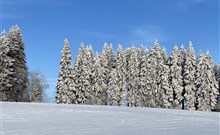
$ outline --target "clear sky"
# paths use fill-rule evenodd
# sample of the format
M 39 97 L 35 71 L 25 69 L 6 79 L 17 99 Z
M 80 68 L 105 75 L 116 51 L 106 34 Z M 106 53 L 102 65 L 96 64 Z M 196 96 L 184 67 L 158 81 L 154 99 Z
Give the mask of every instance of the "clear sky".
M 138 47 L 143 44 L 148 48 L 152 47 L 154 40 L 157 39 L 162 47 L 166 47 L 169 54 L 175 43 L 179 46 L 183 43 L 187 49 L 190 40 L 193 44 L 197 54 L 200 49 L 205 53 L 208 49 L 213 58 L 214 63 L 218 63 L 220 50 L 219 45 L 219 0 L 1 0 L 2 21 L 2 28 L 8 31 L 12 25 L 18 24 L 22 31 L 24 38 L 26 47 L 27 63 L 30 70 L 37 70 L 42 72 L 47 79 L 50 85 L 48 92 L 51 96 L 55 91 L 56 82 L 59 70 L 59 64 L 64 38 L 68 38 L 71 47 L 73 60 L 75 58 L 81 41 L 85 44 L 92 44 L 94 51 L 101 52 L 104 42 L 113 43 L 115 51 L 119 42 L 126 48 L 134 44 Z

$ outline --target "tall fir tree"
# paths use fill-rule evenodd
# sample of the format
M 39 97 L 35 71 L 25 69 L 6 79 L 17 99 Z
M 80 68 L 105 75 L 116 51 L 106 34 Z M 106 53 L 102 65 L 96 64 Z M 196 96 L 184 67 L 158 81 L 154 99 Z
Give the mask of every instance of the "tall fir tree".
M 110 45 L 108 47 L 107 54 L 108 64 L 108 68 L 109 74 L 107 74 L 106 78 L 107 76 L 106 84 L 107 82 L 107 96 L 106 94 L 107 98 L 107 103 L 106 103 L 107 105 L 111 104 L 110 101 L 109 96 L 110 98 L 110 94 L 108 92 L 110 85 L 110 80 L 112 80 L 115 78 L 112 78 L 111 72 L 114 70 L 116 73 L 115 68 L 115 58 L 113 46 L 110 42 Z
M 13 65 L 13 71 L 12 75 L 15 80 L 10 95 L 11 95 L 9 101 L 16 101 L 18 102 L 27 101 L 28 97 L 26 97 L 28 90 L 27 88 L 28 84 L 28 68 L 26 64 L 26 58 L 23 37 L 21 33 L 20 28 L 16 25 L 17 26 L 12 26 L 8 34 L 8 37 L 10 41 L 8 56 L 12 58 L 14 60 Z
M 171 99 L 172 105 L 173 108 L 180 109 L 181 107 L 180 105 L 183 98 L 182 96 L 183 90 L 183 84 L 182 69 L 182 65 L 180 61 L 183 60 L 179 58 L 183 56 L 180 56 L 180 52 L 177 46 L 178 45 L 175 45 L 171 54 L 168 61 L 168 64 L 170 68 L 170 80 L 171 88 L 173 92 L 172 95 L 173 99 Z
M 125 105 L 126 85 L 126 76 L 125 78 L 126 70 L 126 60 L 124 54 L 123 49 L 121 45 L 119 45 L 118 48 L 117 52 L 117 56 L 115 66 L 115 68 L 113 68 L 110 74 L 110 79 L 108 92 L 110 93 L 110 102 L 112 105 L 123 106 Z
M 93 67 L 94 63 L 94 54 L 93 50 L 92 45 L 90 45 L 86 47 L 85 55 L 86 63 L 84 66 L 85 78 L 85 92 L 86 100 L 86 104 L 94 104 L 94 98 L 95 92 L 92 88 L 92 86 L 94 83 L 94 65 Z
M 211 55 L 210 55 L 208 51 L 205 56 L 205 58 L 207 62 L 207 69 L 208 69 L 206 73 L 207 73 L 207 77 L 210 85 L 209 84 L 209 89 L 210 105 L 210 110 L 214 109 L 215 106 L 217 102 L 216 98 L 218 94 L 219 96 L 219 90 L 218 92 L 219 86 L 218 81 L 216 81 L 215 77 L 215 73 L 213 69 L 214 69 L 214 65 L 213 64 Z
M 180 53 L 179 58 L 179 65 L 181 65 L 181 71 L 182 71 L 181 75 L 182 75 L 183 89 L 182 95 L 183 99 L 182 98 L 181 105 L 182 109 L 184 109 L 185 105 L 184 94 L 185 89 L 184 76 L 184 71 L 185 67 L 184 69 L 185 65 L 187 52 L 183 44 L 182 44 L 179 50 L 179 55 Z
M 124 106 L 126 105 L 125 101 L 126 93 L 126 60 L 125 53 L 122 47 L 123 46 L 119 44 L 118 47 L 117 53 L 116 64 L 116 68 L 118 81 L 117 84 L 119 88 L 119 94 L 118 94 L 119 96 L 118 103 L 120 106 Z
M 207 80 L 205 73 L 207 69 L 206 63 L 205 60 L 204 62 L 205 58 L 202 52 L 200 51 L 197 59 L 197 63 L 196 76 L 196 84 L 197 88 L 196 97 L 197 102 L 196 106 L 196 110 L 200 110 L 203 111 L 207 110 L 208 112 L 209 106 L 209 89 L 205 86 L 207 86 L 206 78 Z
M 57 83 L 56 90 L 57 88 L 56 94 L 57 92 L 56 98 L 56 102 L 60 104 L 64 103 L 65 104 L 75 104 L 77 103 L 76 90 L 74 86 L 73 73 L 72 63 L 71 58 L 71 52 L 68 40 L 66 38 L 64 41 L 64 47 L 62 51 L 62 55 L 60 63 L 60 69 Z
M 184 90 L 183 92 L 185 104 L 184 108 L 188 110 L 195 110 L 196 98 L 196 87 L 195 83 L 196 77 L 195 78 L 196 70 L 196 65 L 195 54 L 194 49 L 192 45 L 192 42 L 189 43 L 189 48 L 188 52 L 186 56 L 186 60 L 185 62 L 183 78 L 184 84 Z
M 105 42 L 103 48 L 102 53 L 99 59 L 100 59 L 100 65 L 101 63 L 100 72 L 102 73 L 101 77 L 102 85 L 102 89 L 103 89 L 101 93 L 98 93 L 101 95 L 98 97 L 102 98 L 100 100 L 104 103 L 100 103 L 103 105 L 107 105 L 109 101 L 108 102 L 108 97 L 109 95 L 107 91 L 108 91 L 109 87 L 109 83 L 111 75 L 110 74 L 114 64 L 114 54 L 113 50 L 112 45 L 108 46 L 107 42 L 106 44 Z
M 151 65 L 149 70 L 151 79 L 152 79 L 151 83 L 152 97 L 150 103 L 150 107 L 161 107 L 161 92 L 163 92 L 163 89 L 161 89 L 161 82 L 162 77 L 161 77 L 163 69 L 163 60 L 164 60 L 161 54 L 161 49 L 158 42 L 156 40 L 154 44 L 154 45 L 150 52 L 149 59 L 149 64 Z
M 160 62 L 159 60 L 160 67 L 162 67 L 162 69 L 159 68 L 158 71 L 162 73 L 160 73 L 161 75 L 161 81 L 160 88 L 161 86 L 159 93 L 160 103 L 159 101 L 159 106 L 163 108 L 171 108 L 172 106 L 173 95 L 173 91 L 170 85 L 170 69 L 168 65 L 167 64 L 167 56 L 166 49 L 164 48 L 162 48 L 160 52 L 162 57 L 162 61 Z
M 142 46 L 141 48 L 142 56 L 140 63 L 140 79 L 139 83 L 140 89 L 140 106 L 143 107 L 149 107 L 150 105 L 150 101 L 152 97 L 152 91 L 150 87 L 151 86 L 151 82 L 150 71 L 149 73 L 150 69 L 150 66 L 148 56 L 148 50 Z
M 134 45 L 129 49 L 127 50 L 129 54 L 128 57 L 129 55 L 127 62 L 128 62 L 127 66 L 128 78 L 128 83 L 127 87 L 128 91 L 127 95 L 128 101 L 128 105 L 131 107 L 135 107 L 140 106 L 140 93 L 139 89 L 140 71 L 140 64 L 139 51 Z
M 100 105 L 107 105 L 105 104 L 106 102 L 106 84 L 104 79 L 105 75 L 104 77 L 104 71 L 105 71 L 103 67 L 102 66 L 101 60 L 100 56 L 96 53 L 95 60 L 93 68 L 94 72 L 93 73 L 93 77 L 94 83 L 92 88 L 94 92 L 95 90 L 95 95 L 94 100 L 95 98 L 95 104 Z
M 85 56 L 86 58 L 85 52 L 85 48 L 83 43 L 81 43 L 78 52 L 75 62 L 74 71 L 74 79 L 75 83 L 74 86 L 76 90 L 77 104 L 85 104 L 86 102 L 86 92 L 84 83 L 86 79 L 85 78 L 86 75 L 85 70 L 86 64 L 87 62 Z
M 13 91 L 12 87 L 15 81 L 13 77 L 12 78 L 13 72 L 13 66 L 14 60 L 10 57 L 8 55 L 10 48 L 9 49 L 10 42 L 9 37 L 8 39 L 5 31 L 3 31 L 1 36 L 0 39 L 0 100 L 3 101 L 9 101 L 10 99 L 11 94 Z
M 201 53 L 200 53 L 198 57 L 197 64 L 197 78 L 196 82 L 197 88 L 197 104 L 196 109 L 203 111 L 210 111 L 213 109 L 214 109 L 216 102 L 216 98 L 219 93 L 218 92 L 218 83 L 215 78 L 215 74 L 213 68 L 212 59 L 208 52 L 205 56 Z

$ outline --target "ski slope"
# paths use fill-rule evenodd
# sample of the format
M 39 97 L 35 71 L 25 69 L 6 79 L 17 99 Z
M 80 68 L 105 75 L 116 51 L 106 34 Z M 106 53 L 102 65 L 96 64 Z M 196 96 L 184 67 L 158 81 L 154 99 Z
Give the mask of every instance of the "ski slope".
M 117 107 L 107 106 L 70 105 L 43 104 L 31 103 L 8 103 L 2 102 L 1 105 L 1 135 L 219 135 L 219 113 L 213 112 L 200 112 L 194 111 L 174 110 L 164 109 L 142 108 Z

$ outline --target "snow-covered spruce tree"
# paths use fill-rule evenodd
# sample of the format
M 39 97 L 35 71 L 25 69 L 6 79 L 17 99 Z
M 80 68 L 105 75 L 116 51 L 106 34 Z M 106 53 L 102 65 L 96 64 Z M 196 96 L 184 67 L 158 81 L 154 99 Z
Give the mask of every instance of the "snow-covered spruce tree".
M 128 93 L 127 91 L 128 105 L 131 107 L 135 107 L 140 106 L 140 93 L 139 89 L 140 69 L 140 64 L 139 51 L 133 44 L 133 46 L 125 51 L 130 54 L 126 55 L 129 56 L 127 62 L 127 70 L 128 74 L 127 83 L 128 83 L 127 85 Z
M 208 86 L 206 81 L 207 81 L 206 78 L 207 80 L 205 73 L 207 69 L 206 62 L 208 61 L 204 61 L 205 59 L 205 58 L 202 52 L 200 51 L 197 59 L 197 63 L 196 76 L 196 82 L 195 82 L 197 87 L 196 96 L 197 103 L 196 106 L 196 110 L 207 111 L 208 111 L 210 107 L 209 104 L 210 103 L 209 96 L 209 89 L 206 87 Z
M 86 79 L 85 76 L 86 76 L 85 69 L 86 66 L 84 65 L 87 63 L 85 52 L 85 48 L 83 42 L 82 44 L 81 42 L 80 47 L 78 51 L 78 54 L 75 61 L 74 72 L 74 79 L 75 83 L 74 86 L 76 90 L 77 104 L 85 104 L 86 102 L 86 91 L 84 83 Z
M 103 76 L 104 74 L 104 70 L 103 70 L 104 68 L 102 67 L 101 58 L 99 57 L 102 57 L 97 54 L 99 53 L 96 53 L 95 60 L 93 68 L 93 78 L 94 84 L 92 86 L 92 90 L 95 91 L 95 95 L 94 100 L 95 98 L 95 104 L 100 105 L 105 105 L 106 101 L 106 84 Z
M 217 102 L 216 98 L 219 93 L 218 89 L 219 89 L 218 81 L 216 81 L 215 77 L 215 73 L 213 69 L 214 65 L 213 65 L 211 56 L 210 55 L 208 51 L 205 56 L 205 61 L 207 61 L 207 68 L 208 72 L 206 72 L 209 83 L 210 84 L 209 87 L 210 91 L 209 89 L 210 105 L 210 109 L 214 109 L 215 106 Z
M 110 93 L 109 95 L 108 90 L 110 86 L 109 82 L 110 84 L 110 80 L 115 79 L 110 77 L 112 77 L 111 74 L 112 70 L 116 69 L 115 68 L 115 58 L 113 46 L 110 42 L 110 46 L 109 44 L 107 55 L 108 59 L 108 68 L 109 74 L 107 74 L 107 81 L 106 79 L 107 85 L 107 105 L 110 105 L 111 103 L 109 96 L 110 98 Z
M 178 48 L 176 44 L 173 49 L 172 53 L 169 58 L 168 63 L 168 64 L 170 68 L 170 76 L 169 81 L 170 79 L 170 85 L 173 92 L 170 94 L 173 94 L 173 98 L 170 99 L 170 100 L 172 103 L 172 107 L 177 109 L 181 109 L 181 107 L 180 105 L 183 98 L 182 96 L 183 88 L 183 83 L 182 70 L 182 66 L 181 62 L 178 61 L 182 60 L 180 58 L 180 53 Z
M 109 83 L 109 87 L 108 91 L 110 95 L 110 104 L 112 105 L 123 106 L 125 105 L 126 83 L 125 72 L 126 74 L 126 59 L 123 50 L 122 46 L 120 44 L 118 45 L 117 56 L 115 65 L 115 69 L 112 69 Z
M 213 109 L 214 109 L 216 102 L 216 98 L 219 93 L 218 92 L 218 83 L 215 78 L 215 74 L 213 68 L 212 59 L 208 52 L 205 56 L 201 53 L 200 53 L 198 57 L 197 64 L 197 77 L 196 81 L 197 89 L 197 107 L 196 105 L 197 110 L 206 111 L 210 111 Z
M 103 49 L 102 53 L 99 58 L 101 66 L 99 70 L 102 73 L 99 79 L 99 80 L 102 85 L 102 90 L 98 92 L 95 93 L 100 95 L 96 95 L 96 98 L 100 98 L 98 104 L 105 105 L 109 104 L 108 103 L 108 96 L 109 96 L 107 92 L 108 91 L 110 76 L 111 78 L 110 74 L 114 64 L 114 54 L 112 46 L 109 47 L 107 43 L 104 43 Z
M 152 92 L 150 87 L 151 85 L 151 79 L 149 69 L 150 69 L 150 65 L 148 59 L 148 50 L 142 46 L 141 49 L 141 56 L 142 56 L 140 60 L 140 79 L 139 83 L 140 89 L 139 88 L 140 94 L 140 106 L 143 107 L 149 107 L 150 105 L 150 101 L 152 97 Z
M 19 27 L 17 26 L 12 26 L 8 34 L 8 37 L 10 41 L 8 56 L 12 58 L 14 60 L 13 65 L 13 71 L 12 75 L 15 80 L 15 81 L 13 84 L 12 89 L 10 95 L 11 98 L 7 100 L 10 100 L 8 101 L 24 102 L 28 100 L 27 94 L 28 90 L 27 88 L 28 84 L 28 69 L 26 63 L 26 57 L 24 49 L 24 44 L 22 35 Z
M 64 47 L 62 50 L 62 55 L 60 63 L 60 69 L 57 83 L 56 90 L 57 88 L 56 94 L 57 92 L 56 98 L 56 102 L 59 104 L 65 103 L 70 104 L 75 104 L 77 103 L 76 94 L 76 90 L 74 86 L 73 74 L 73 70 L 71 62 L 71 52 L 68 40 L 66 38 L 64 41 Z
M 86 103 L 87 104 L 94 104 L 94 97 L 95 93 L 93 89 L 92 88 L 93 83 L 94 85 L 93 74 L 94 70 L 93 66 L 94 62 L 94 55 L 93 50 L 91 45 L 86 47 L 85 56 L 83 61 L 85 61 L 84 65 L 83 66 L 85 78 L 84 85 L 85 89 Z
M 0 39 L 0 100 L 3 101 L 7 101 L 9 100 L 11 95 L 10 94 L 12 91 L 12 87 L 14 82 L 14 78 L 12 77 L 13 71 L 13 64 L 14 60 L 10 57 L 8 55 L 10 42 L 9 37 L 8 39 L 5 31 L 3 31 L 1 36 Z
M 185 88 L 185 84 L 183 80 L 184 78 L 184 67 L 185 65 L 187 52 L 183 44 L 182 44 L 179 50 L 179 65 L 181 65 L 181 69 L 182 73 L 181 72 L 182 77 L 183 89 L 184 92 L 186 90 L 184 90 Z M 181 102 L 181 106 L 183 110 L 184 109 L 185 103 L 185 102 L 184 98 L 183 98 Z M 182 97 L 184 97 L 184 93 L 183 91 L 182 93 Z
M 150 107 L 161 107 L 161 102 L 163 102 L 162 97 L 160 96 L 162 96 L 161 92 L 163 92 L 161 85 L 163 83 L 161 83 L 163 67 L 163 57 L 161 55 L 161 49 L 158 42 L 156 40 L 154 44 L 154 45 L 150 52 L 149 57 L 149 62 L 150 66 L 149 70 L 150 74 L 149 75 L 152 81 L 151 82 L 150 89 L 151 87 L 152 97 L 150 102 Z
M 166 49 L 164 48 L 161 49 L 162 62 L 158 61 L 158 64 L 160 64 L 162 68 L 162 71 L 160 71 L 161 69 L 158 69 L 159 72 L 157 73 L 161 72 L 161 90 L 159 92 L 160 104 L 159 102 L 160 107 L 165 108 L 170 108 L 172 107 L 173 95 L 173 91 L 171 87 L 170 86 L 170 79 L 169 81 L 170 75 L 170 69 L 168 65 L 167 64 L 167 60 Z
M 150 96 L 149 101 L 150 99 L 148 106 L 151 107 L 156 107 L 156 98 L 158 95 L 157 79 L 157 64 L 156 55 L 160 55 L 158 54 L 155 55 L 155 49 L 158 48 L 157 51 L 158 49 L 157 53 L 159 50 L 159 46 L 156 41 L 154 45 L 154 48 L 151 49 L 149 54 L 148 63 L 150 65 L 148 71 L 148 75 L 146 76 L 149 76 L 150 84 L 147 85 L 148 89 L 150 90 L 149 93 L 149 98 Z
M 195 54 L 194 49 L 192 45 L 192 42 L 189 43 L 189 48 L 188 53 L 187 53 L 185 62 L 183 78 L 184 84 L 184 91 L 183 91 L 185 106 L 184 104 L 184 109 L 191 110 L 195 110 L 196 98 L 196 87 L 195 83 L 196 79 L 195 74 L 196 76 L 196 65 Z
M 118 102 L 120 106 L 124 106 L 126 105 L 125 101 L 126 91 L 126 59 L 125 54 L 123 50 L 122 45 L 118 45 L 117 55 L 116 62 L 116 67 L 118 82 L 117 82 L 119 89 L 119 98 Z

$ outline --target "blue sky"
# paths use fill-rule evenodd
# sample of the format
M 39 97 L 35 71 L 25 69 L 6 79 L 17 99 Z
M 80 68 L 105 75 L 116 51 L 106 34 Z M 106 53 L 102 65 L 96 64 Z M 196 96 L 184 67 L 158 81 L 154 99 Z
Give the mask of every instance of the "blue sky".
M 64 38 L 68 38 L 71 46 L 72 54 L 74 59 L 78 50 L 80 42 L 84 42 L 84 44 L 92 44 L 94 51 L 101 52 L 102 47 L 104 42 L 112 43 L 116 51 L 118 43 L 122 44 L 124 48 L 128 47 L 134 44 L 139 47 L 142 43 L 148 48 L 152 47 L 155 38 L 159 41 L 160 45 L 166 47 L 169 54 L 175 44 L 179 45 L 184 44 L 186 48 L 191 40 L 197 53 L 200 49 L 204 52 L 209 51 L 213 57 L 214 63 L 218 63 L 220 58 L 219 55 L 219 0 L 1 0 L 2 4 L 2 28 L 8 30 L 13 25 L 18 24 L 22 31 L 26 45 L 27 63 L 30 70 L 37 70 L 42 72 L 47 79 L 50 85 L 48 92 L 51 96 L 55 91 L 55 87 L 59 69 L 60 53 L 63 46 Z

